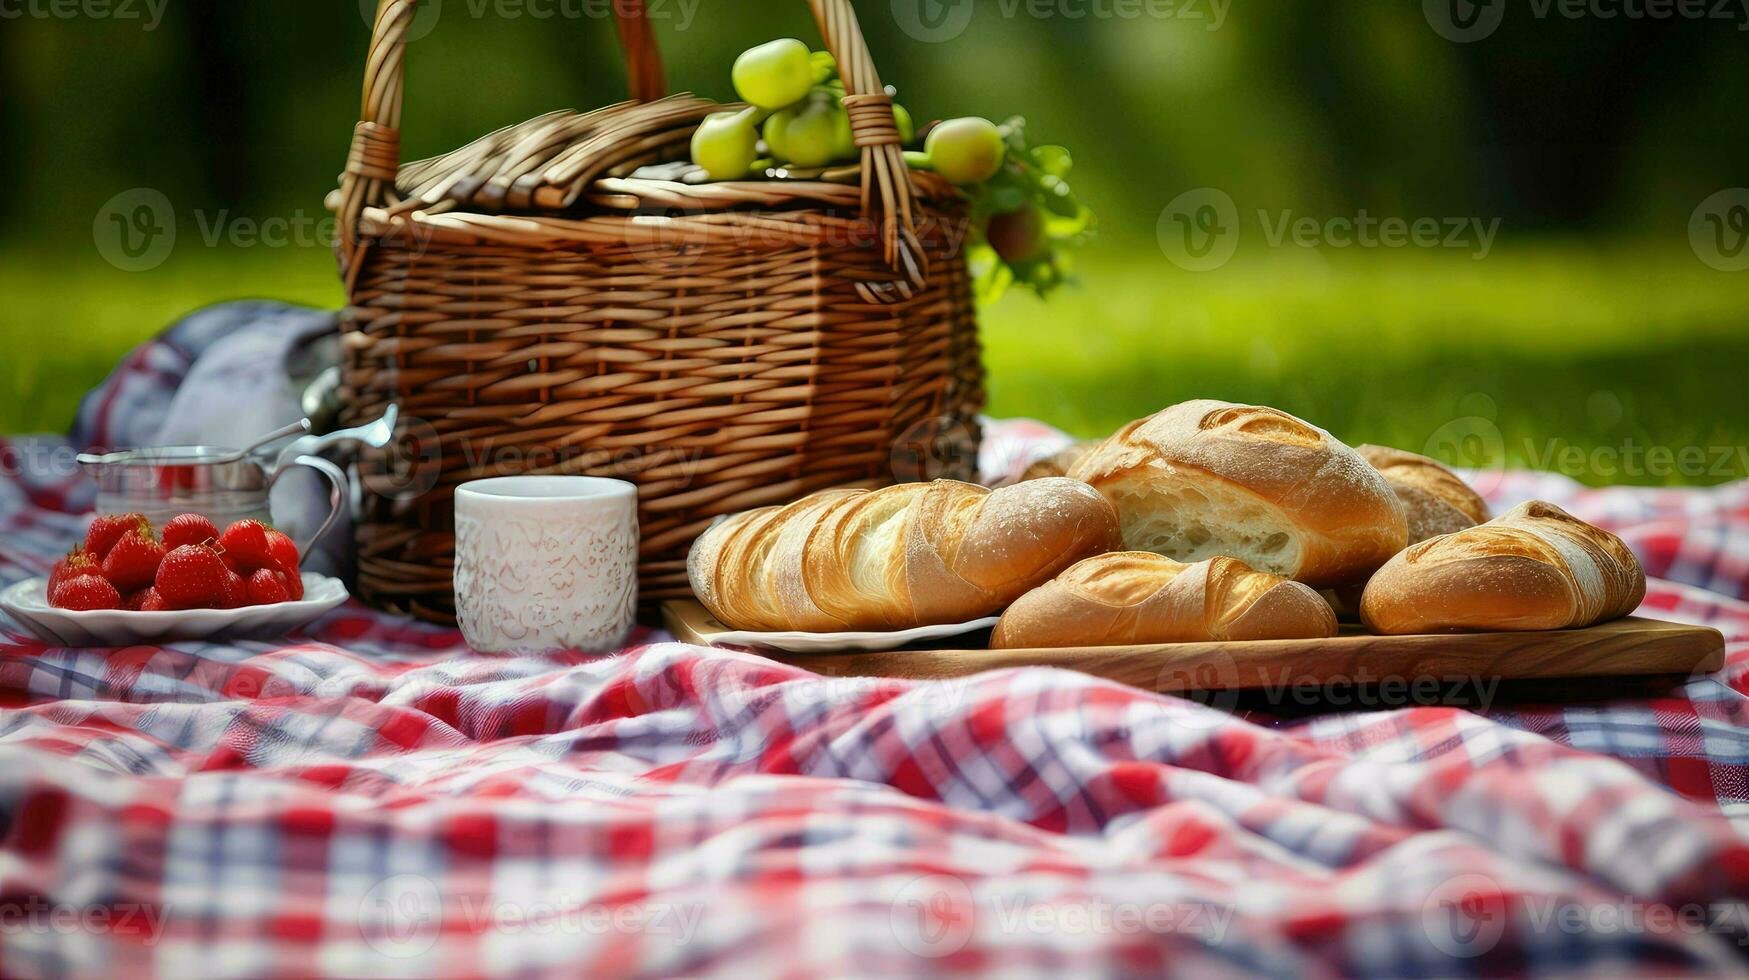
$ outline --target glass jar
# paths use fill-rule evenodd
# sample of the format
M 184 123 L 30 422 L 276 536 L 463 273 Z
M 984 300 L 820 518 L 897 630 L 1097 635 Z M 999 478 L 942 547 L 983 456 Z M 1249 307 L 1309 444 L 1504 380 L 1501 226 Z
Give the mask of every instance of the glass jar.
M 203 515 L 221 529 L 242 518 L 271 522 L 270 492 L 279 479 L 297 465 L 322 472 L 330 483 L 330 508 L 322 524 L 307 539 L 295 542 L 304 555 L 332 525 L 347 494 L 348 481 L 344 471 L 327 459 L 312 455 L 294 455 L 270 467 L 254 456 L 237 457 L 237 451 L 205 446 L 143 448 L 102 454 L 82 454 L 77 459 L 96 483 L 98 514 L 140 513 L 159 527 L 175 516 L 188 512 Z

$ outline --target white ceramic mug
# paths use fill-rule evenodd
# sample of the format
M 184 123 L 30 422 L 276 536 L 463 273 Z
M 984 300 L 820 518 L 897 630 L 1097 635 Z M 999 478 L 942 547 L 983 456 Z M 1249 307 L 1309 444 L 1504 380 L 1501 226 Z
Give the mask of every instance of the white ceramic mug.
M 480 652 L 518 654 L 570 650 L 601 652 L 619 647 L 633 624 L 637 599 L 638 530 L 635 487 L 627 482 L 595 477 L 530 475 L 484 479 L 464 483 L 455 490 L 455 552 L 454 585 L 458 623 L 469 645 Z

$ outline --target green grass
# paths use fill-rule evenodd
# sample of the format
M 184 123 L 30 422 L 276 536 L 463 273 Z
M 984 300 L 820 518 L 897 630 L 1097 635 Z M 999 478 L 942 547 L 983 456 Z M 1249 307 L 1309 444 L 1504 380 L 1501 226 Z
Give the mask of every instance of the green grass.
M 1031 415 L 1093 437 L 1177 400 L 1203 396 L 1269 404 L 1308 418 L 1348 440 L 1394 444 L 1473 464 L 1498 463 L 1560 470 L 1589 483 L 1708 484 L 1749 476 L 1749 293 L 1743 278 L 1709 270 L 1682 247 L 1554 243 L 1535 248 L 1497 248 L 1487 260 L 1414 251 L 1281 252 L 1200 275 L 1179 271 L 1152 250 L 1101 245 L 1082 258 L 1083 282 L 1043 302 L 1016 292 L 983 313 L 993 415 Z M 64 430 L 82 393 L 103 378 L 125 350 L 186 311 L 224 299 L 265 296 L 330 307 L 340 302 L 331 256 L 322 249 L 178 252 L 161 268 L 137 275 L 116 271 L 94 256 L 70 263 L 24 252 L 0 253 L 0 328 L 14 397 L 0 403 L 0 433 Z
M 343 299 L 332 258 L 323 249 L 189 250 L 175 252 L 162 266 L 147 272 L 129 273 L 114 269 L 89 248 L 50 256 L 22 250 L 0 251 L 0 377 L 16 395 L 0 401 L 0 433 L 61 432 L 69 427 L 81 395 L 103 380 L 127 351 L 182 316 L 201 307 L 229 299 L 271 298 L 335 309 Z
M 1277 256 L 1204 274 L 1184 273 L 1143 253 L 1086 263 L 1082 286 L 1041 301 L 1013 295 L 984 317 L 993 415 L 1034 414 L 1083 436 L 1100 436 L 1131 419 L 1189 397 L 1209 397 L 1273 405 L 1318 423 L 1348 441 L 1396 445 L 1471 465 L 1504 464 L 1556 470 L 1591 484 L 1712 484 L 1749 475 L 1749 292 L 1743 279 L 1706 268 L 1685 249 L 1567 246 L 1496 252 L 1486 260 L 1406 252 Z

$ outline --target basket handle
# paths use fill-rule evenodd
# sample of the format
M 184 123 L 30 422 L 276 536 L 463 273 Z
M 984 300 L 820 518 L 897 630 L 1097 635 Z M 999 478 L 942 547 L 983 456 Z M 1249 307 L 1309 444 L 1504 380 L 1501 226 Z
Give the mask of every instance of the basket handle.
M 855 145 L 861 149 L 862 211 L 870 217 L 879 210 L 884 259 L 902 277 L 897 282 L 859 285 L 864 297 L 885 303 L 911 297 L 927 275 L 925 256 L 916 236 L 916 190 L 904 161 L 890 97 L 884 90 L 850 0 L 808 0 L 825 45 L 837 60 Z M 364 78 L 362 107 L 341 181 L 337 213 L 341 265 L 350 280 L 366 246 L 358 232 L 366 208 L 393 203 L 400 160 L 400 128 L 407 37 L 421 0 L 379 0 Z M 618 0 L 613 5 L 634 99 L 659 99 L 667 90 L 664 70 L 643 0 Z

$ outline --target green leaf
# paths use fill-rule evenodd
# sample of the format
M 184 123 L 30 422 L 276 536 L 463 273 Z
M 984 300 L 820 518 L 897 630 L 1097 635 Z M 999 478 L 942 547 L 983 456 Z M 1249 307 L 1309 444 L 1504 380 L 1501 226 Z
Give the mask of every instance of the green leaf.
M 1027 193 L 1018 186 L 1003 186 L 994 188 L 990 191 L 988 204 L 991 212 L 998 214 L 1018 210 L 1027 204 Z
M 1062 218 L 1077 218 L 1084 209 L 1066 182 L 1059 177 L 1047 175 L 1039 183 L 1041 201 L 1047 210 Z
M 1068 174 L 1072 168 L 1072 156 L 1066 148 L 1059 145 L 1045 145 L 1034 148 L 1031 152 L 1031 157 L 1044 172 L 1051 177 L 1060 179 Z
M 1073 217 L 1059 217 L 1053 214 L 1046 214 L 1046 232 L 1055 241 L 1075 240 L 1085 235 L 1093 226 L 1093 213 L 1084 207 Z M 1060 249 L 1055 249 L 1058 255 L 1066 254 Z
M 993 303 L 1003 295 L 1013 280 L 1013 273 L 987 243 L 979 242 L 968 248 L 968 265 L 971 272 L 974 295 L 979 303 Z

